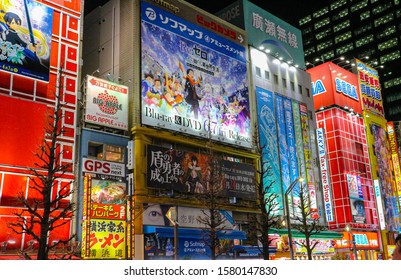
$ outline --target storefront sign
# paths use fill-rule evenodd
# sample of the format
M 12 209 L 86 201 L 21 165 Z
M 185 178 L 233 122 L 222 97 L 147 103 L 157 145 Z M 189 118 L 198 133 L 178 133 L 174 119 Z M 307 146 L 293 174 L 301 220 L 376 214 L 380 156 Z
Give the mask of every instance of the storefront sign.
M 352 234 L 356 237 L 355 238 L 357 249 L 368 249 L 375 250 L 379 249 L 379 237 L 377 232 L 369 232 L 353 231 L 351 235 L 348 231 L 343 233 L 343 237 L 342 239 L 336 240 L 335 248 L 337 249 L 346 248 L 352 248 Z
M 318 151 L 319 155 L 319 159 L 321 174 L 321 180 L 323 187 L 323 192 L 324 204 L 326 216 L 327 221 L 330 222 L 334 221 L 334 216 L 332 204 L 330 178 L 327 161 L 326 146 L 325 144 L 324 129 L 319 127 L 316 131 L 317 135 Z
M 386 226 L 385 217 L 383 207 L 381 192 L 380 187 L 379 180 L 373 180 L 375 193 L 377 208 L 379 220 L 380 229 L 383 230 L 385 230 Z
M 128 130 L 128 87 L 91 76 L 87 76 L 86 101 L 85 122 L 91 123 L 103 126 L 124 130 Z
M 121 220 L 125 220 L 126 216 L 126 209 L 125 205 L 104 204 L 92 203 L 91 202 L 90 217 L 90 218 L 101 219 L 110 219 Z
M 84 158 L 82 164 L 82 172 L 94 173 L 99 174 L 117 176 L 121 177 L 125 177 L 125 165 L 120 163 L 105 161 L 98 160 L 94 159 Z

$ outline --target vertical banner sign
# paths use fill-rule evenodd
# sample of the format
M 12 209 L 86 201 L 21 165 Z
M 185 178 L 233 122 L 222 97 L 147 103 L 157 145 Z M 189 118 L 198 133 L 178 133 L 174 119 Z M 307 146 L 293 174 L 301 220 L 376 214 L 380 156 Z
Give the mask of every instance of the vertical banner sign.
M 206 21 L 204 16 L 197 14 L 197 25 L 142 0 L 141 7 L 142 82 L 142 123 L 148 125 L 206 138 L 210 135 L 212 139 L 229 144 L 250 148 L 252 143 L 247 72 L 247 64 L 245 47 L 206 29 L 201 24 L 212 28 L 211 23 Z M 215 31 L 223 33 L 223 27 L 213 22 L 217 26 Z M 171 4 L 161 1 L 163 6 Z
M 276 115 L 278 131 L 279 151 L 281 166 L 281 176 L 283 184 L 283 188 L 284 192 L 287 190 L 290 185 L 290 168 L 288 152 L 288 148 L 286 138 L 285 118 L 284 116 L 283 99 L 281 95 L 275 94 L 276 106 Z
M 367 111 L 380 117 L 384 117 L 384 112 L 378 73 L 375 69 L 369 66 L 356 58 L 357 69 L 358 71 L 358 82 L 360 87 L 362 103 L 362 107 L 364 111 Z
M 398 213 L 398 206 L 394 204 L 395 200 L 395 196 L 393 187 L 394 179 L 391 171 L 390 160 L 390 156 L 388 148 L 387 136 L 384 128 L 373 124 L 372 127 L 372 132 L 374 139 L 374 143 L 375 153 L 377 160 L 379 171 L 379 179 L 381 190 L 381 195 L 383 196 L 385 212 L 385 217 L 388 228 L 388 230 L 393 231 L 399 231 L 400 225 L 400 221 Z
M 258 116 L 259 132 L 260 144 L 263 148 L 263 160 L 271 168 L 272 176 L 265 176 L 264 180 L 275 183 L 270 191 L 278 195 L 276 202 L 278 206 L 277 209 L 283 209 L 283 205 L 282 190 L 280 172 L 280 164 L 278 148 L 277 130 L 274 100 L 274 96 L 272 92 L 256 87 L 256 95 L 258 110 Z M 264 185 L 268 185 L 267 181 Z M 277 210 L 281 212 L 283 210 Z
M 327 157 L 325 141 L 324 132 L 324 128 L 318 128 L 316 131 L 317 137 L 319 160 L 321 175 L 321 180 L 323 189 L 324 203 L 326 218 L 328 222 L 334 222 L 334 215 L 333 211 L 330 180 L 330 176 L 329 174 Z
M 9 72 L 44 81 L 49 81 L 49 77 L 51 50 L 52 42 L 51 43 L 53 16 L 53 10 L 45 5 L 35 1 L 27 0 L 25 1 L 0 1 L 0 8 L 1 12 L 0 19 L 0 70 Z
M 312 155 L 311 145 L 310 141 L 310 137 L 308 114 L 308 110 L 306 104 L 299 104 L 300 114 L 301 127 L 302 131 L 302 138 L 303 142 L 302 143 L 304 159 L 305 159 L 306 177 L 309 191 L 311 207 L 311 213 L 313 213 L 313 218 L 318 218 L 317 200 L 316 195 L 315 179 L 313 170 Z
M 394 123 L 392 122 L 388 122 L 387 125 L 387 129 L 390 147 L 392 163 L 393 163 L 394 174 L 395 178 L 397 195 L 399 202 L 397 204 L 401 206 L 401 171 L 399 158 L 398 147 L 396 139 L 396 136 L 394 128 Z M 398 209 L 400 213 L 400 209 Z
M 284 112 L 286 129 L 287 143 L 288 147 L 288 151 L 290 166 L 290 176 L 291 182 L 293 182 L 298 179 L 299 175 L 298 166 L 298 162 L 297 158 L 295 138 L 294 127 L 293 119 L 292 104 L 291 100 L 285 97 L 283 97 Z M 296 189 L 295 187 L 294 190 Z
M 376 201 L 378 213 L 380 229 L 383 230 L 387 229 L 386 228 L 386 225 L 384 211 L 381 193 L 379 180 L 374 180 L 374 186 Z

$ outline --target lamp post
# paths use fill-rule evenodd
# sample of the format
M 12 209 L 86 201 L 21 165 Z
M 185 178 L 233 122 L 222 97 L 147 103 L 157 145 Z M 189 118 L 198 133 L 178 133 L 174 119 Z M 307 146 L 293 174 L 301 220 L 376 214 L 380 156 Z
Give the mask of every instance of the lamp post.
M 353 245 L 354 260 L 358 260 L 358 256 L 357 252 L 355 236 L 352 231 L 351 228 L 351 227 L 348 223 L 345 227 L 345 231 L 346 231 L 350 233 L 352 237 L 352 241 L 351 241 Z
M 288 196 L 290 192 L 291 192 L 298 182 L 302 182 L 304 179 L 301 177 L 292 182 L 288 188 L 285 193 L 285 200 L 284 200 L 286 211 L 286 219 L 288 234 L 289 241 L 290 255 L 291 260 L 295 259 L 294 258 L 294 255 L 292 243 L 292 237 L 290 219 L 290 213 L 289 209 Z

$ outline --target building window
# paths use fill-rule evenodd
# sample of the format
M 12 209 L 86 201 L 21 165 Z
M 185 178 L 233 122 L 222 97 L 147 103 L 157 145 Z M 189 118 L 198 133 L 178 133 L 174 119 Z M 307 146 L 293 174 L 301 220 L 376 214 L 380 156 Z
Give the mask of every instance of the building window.
M 330 23 L 330 18 L 328 17 L 314 24 L 314 26 L 315 30 L 319 29 L 321 27 L 326 25 Z
M 372 29 L 372 24 L 367 24 L 363 26 L 354 30 L 354 35 L 358 35 L 364 33 L 365 33 L 370 30 Z
M 370 18 L 370 11 L 365 11 L 367 12 L 364 12 L 360 14 L 360 20 L 364 20 Z
M 259 67 L 255 67 L 256 75 L 257 77 L 261 77 L 261 68 Z
M 310 120 L 313 120 L 313 112 L 310 110 L 308 110 L 308 115 Z
M 310 92 L 309 88 L 305 88 L 307 96 L 310 97 Z
M 337 14 L 332 17 L 333 20 L 337 20 L 341 18 L 346 16 L 347 14 L 348 16 L 348 10 L 347 8 L 341 11 Z
M 352 6 L 351 5 L 351 9 L 350 7 L 351 12 L 354 12 L 363 8 L 367 6 L 368 4 L 368 0 L 363 0 L 358 3 Z
M 350 43 L 349 43 L 336 49 L 337 56 L 338 55 L 340 55 L 345 53 L 353 49 L 354 47 L 352 42 Z
M 265 78 L 266 80 L 270 80 L 270 72 L 266 70 L 265 71 Z
M 88 145 L 88 157 L 95 158 L 99 160 L 101 160 L 117 162 L 123 163 L 124 161 L 124 148 L 120 146 L 106 144 L 93 142 L 89 142 Z
M 381 25 L 391 21 L 394 20 L 394 14 L 392 13 L 390 13 L 386 15 L 379 18 L 374 21 L 374 26 L 377 27 Z
M 369 34 L 371 35 L 366 36 L 361 39 L 356 41 L 356 47 L 359 47 L 369 43 L 373 41 L 374 39 L 374 38 L 373 34 Z
M 302 85 L 298 85 L 298 90 L 300 95 L 301 94 L 302 95 L 303 94 L 302 89 Z
M 387 10 L 391 8 L 392 6 L 392 4 L 391 3 L 388 3 L 381 5 L 373 8 L 371 13 L 375 15 Z
M 323 42 L 317 45 L 317 51 L 320 51 L 329 47 L 332 46 L 332 40 L 328 40 L 328 41 Z
M 320 32 L 315 35 L 316 39 L 319 40 L 326 37 L 331 35 L 332 34 L 331 29 L 332 28 L 329 28 Z
M 397 78 L 392 79 L 385 82 L 384 83 L 384 87 L 387 88 L 388 88 L 399 85 L 401 84 L 401 77 L 397 77 Z M 387 101 L 394 101 L 392 100 L 391 100 L 387 99 Z M 387 97 L 390 98 L 390 96 Z M 400 97 L 401 99 L 401 96 Z
M 328 7 L 325 7 L 313 13 L 313 17 L 316 18 L 317 18 L 323 15 L 328 13 L 329 11 Z
M 305 24 L 311 21 L 312 20 L 312 16 L 310 15 L 307 16 L 299 20 L 299 24 L 300 26 Z
M 333 27 L 334 32 L 337 32 L 341 30 L 350 26 L 350 20 L 347 20 Z
M 306 49 L 304 53 L 305 53 L 305 56 L 308 56 L 314 53 L 315 53 L 315 48 L 313 47 Z
M 291 91 L 295 91 L 295 83 L 292 81 L 290 81 L 290 85 Z
M 287 86 L 286 79 L 284 78 L 282 78 L 282 84 L 283 88 L 285 88 L 286 90 Z
M 346 40 L 352 37 L 352 35 L 351 31 L 349 31 L 347 32 L 342 34 L 336 37 L 335 38 L 335 42 L 336 44 Z
M 396 27 L 397 26 L 394 25 L 390 26 L 384 29 L 384 30 L 375 36 L 379 39 L 380 39 L 384 37 L 388 36 L 396 32 Z
M 393 38 L 389 40 L 382 43 L 378 45 L 378 49 L 381 51 L 385 50 L 389 48 L 391 48 L 397 45 L 398 44 L 398 40 L 397 38 Z
M 274 82 L 277 86 L 278 84 L 278 75 L 274 74 Z
M 332 60 L 330 59 L 334 58 L 335 54 L 333 50 L 331 51 L 330 51 L 326 53 L 322 54 L 322 56 L 324 60 L 325 61 Z
M 400 51 L 398 50 L 393 52 L 380 57 L 380 64 L 383 64 L 387 62 L 392 61 L 396 59 L 400 58 Z
M 340 0 L 335 2 L 331 4 L 330 3 L 330 8 L 332 11 L 346 4 L 347 2 L 347 0 Z

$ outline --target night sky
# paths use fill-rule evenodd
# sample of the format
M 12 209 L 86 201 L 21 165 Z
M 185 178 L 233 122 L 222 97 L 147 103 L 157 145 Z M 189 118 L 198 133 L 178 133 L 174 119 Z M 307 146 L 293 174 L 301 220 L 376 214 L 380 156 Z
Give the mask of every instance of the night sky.
M 298 20 L 310 12 L 329 3 L 334 2 L 327 0 L 249 0 L 253 3 L 296 27 L 297 27 Z M 187 2 L 213 14 L 222 9 L 237 1 L 235 0 L 216 0 L 212 1 L 208 0 L 188 0 Z M 85 0 L 85 14 L 86 14 L 98 6 L 101 6 L 109 0 Z

